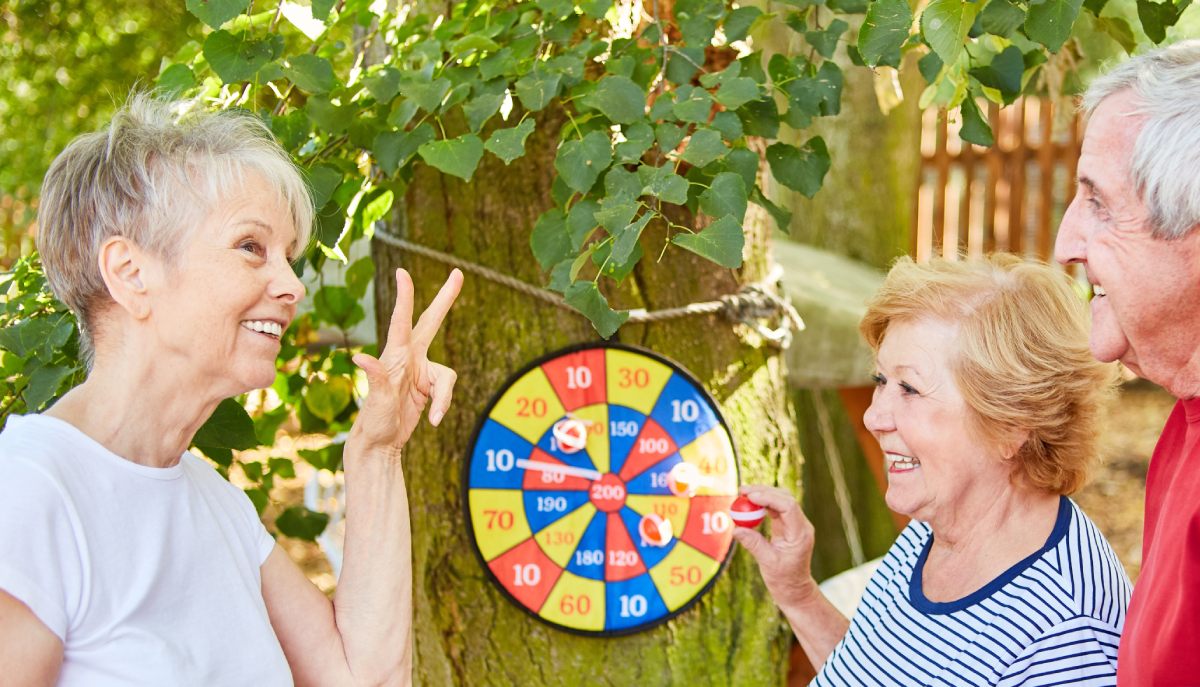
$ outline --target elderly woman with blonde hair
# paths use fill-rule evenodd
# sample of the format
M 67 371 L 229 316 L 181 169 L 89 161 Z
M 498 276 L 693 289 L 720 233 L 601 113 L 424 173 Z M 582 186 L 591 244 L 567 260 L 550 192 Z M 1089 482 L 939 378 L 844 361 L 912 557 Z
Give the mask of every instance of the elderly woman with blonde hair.
M 308 243 L 313 214 L 309 192 L 300 173 L 260 120 L 249 113 L 186 114 L 146 96 L 134 96 L 105 131 L 80 136 L 58 156 L 44 180 L 37 241 L 51 287 L 76 312 L 91 360 L 88 378 L 41 415 L 10 417 L 0 440 L 0 678 L 7 685 L 291 685 L 410 684 L 412 663 L 411 540 L 402 453 L 426 406 L 435 426 L 448 409 L 455 373 L 425 355 L 462 282 L 457 270 L 414 326 L 412 280 L 401 270 L 396 274 L 397 300 L 386 343 L 378 358 L 360 353 L 353 360 L 366 374 L 370 389 L 343 449 L 347 500 L 345 565 L 332 601 L 310 583 L 265 530 L 248 498 L 187 449 L 194 434 L 223 399 L 274 383 L 281 338 L 305 292 L 292 267 Z
M 1114 371 L 1090 357 L 1085 307 L 1066 274 L 1007 255 L 983 260 L 918 264 L 905 257 L 894 266 L 859 326 L 876 355 L 875 394 L 863 420 L 886 454 L 888 507 L 913 519 L 880 562 L 851 621 L 842 616 L 822 594 L 810 571 L 814 531 L 795 501 L 782 489 L 751 485 L 743 491 L 773 517 L 771 539 L 749 529 L 734 534 L 756 560 L 766 584 L 819 674 L 813 685 L 1111 685 L 1131 585 L 1116 556 L 1097 528 L 1067 496 L 1081 487 L 1096 456 L 1095 439 L 1103 403 L 1111 391 Z

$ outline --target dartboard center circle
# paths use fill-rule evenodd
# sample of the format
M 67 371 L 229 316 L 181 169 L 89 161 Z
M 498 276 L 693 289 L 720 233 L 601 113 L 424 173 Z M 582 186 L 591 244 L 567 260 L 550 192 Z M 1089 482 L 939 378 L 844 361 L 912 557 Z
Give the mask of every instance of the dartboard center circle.
M 593 482 L 590 487 L 590 501 L 597 510 L 608 513 L 619 511 L 625 504 L 627 489 L 624 481 L 614 473 L 606 473 L 600 479 Z

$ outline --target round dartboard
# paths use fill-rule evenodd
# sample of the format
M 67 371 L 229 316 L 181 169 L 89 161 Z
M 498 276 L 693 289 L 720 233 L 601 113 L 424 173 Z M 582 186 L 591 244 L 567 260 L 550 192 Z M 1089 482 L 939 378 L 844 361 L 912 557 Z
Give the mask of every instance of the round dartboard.
M 615 344 L 597 344 L 563 350 L 535 362 L 511 378 L 490 405 L 472 441 L 464 479 L 468 519 L 473 542 L 491 577 L 514 602 L 549 624 L 569 631 L 599 635 L 623 634 L 643 630 L 682 612 L 711 586 L 731 551 L 733 525 L 728 510 L 739 488 L 737 460 L 729 432 L 713 400 L 690 374 L 669 360 L 644 350 Z

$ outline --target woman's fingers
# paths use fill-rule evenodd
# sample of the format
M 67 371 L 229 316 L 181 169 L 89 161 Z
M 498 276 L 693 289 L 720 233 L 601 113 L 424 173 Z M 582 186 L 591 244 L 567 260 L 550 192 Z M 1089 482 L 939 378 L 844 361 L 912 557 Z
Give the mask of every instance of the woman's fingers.
M 429 363 L 431 368 L 432 382 L 430 395 L 431 403 L 429 413 L 429 421 L 434 426 L 438 425 L 448 410 L 451 403 L 453 389 L 457 376 L 456 372 L 451 368 L 435 363 Z
M 760 533 L 756 530 L 751 528 L 735 527 L 733 533 L 734 539 L 750 553 L 760 565 L 763 563 L 763 558 L 771 552 L 771 546 L 768 540 Z
M 746 485 L 741 488 L 741 492 L 755 504 L 763 506 L 776 513 L 781 515 L 800 510 L 795 498 L 787 491 L 777 487 L 771 487 L 763 485 Z
M 412 332 L 412 322 L 414 291 L 413 283 L 411 277 L 405 269 L 396 269 L 396 301 L 389 324 L 388 337 L 386 346 L 389 350 L 394 347 L 400 348 L 408 345 Z
M 426 349 L 436 334 L 459 293 L 463 282 L 463 273 L 456 268 L 451 273 L 437 295 L 422 314 L 412 330 L 414 342 L 421 346 L 422 350 Z

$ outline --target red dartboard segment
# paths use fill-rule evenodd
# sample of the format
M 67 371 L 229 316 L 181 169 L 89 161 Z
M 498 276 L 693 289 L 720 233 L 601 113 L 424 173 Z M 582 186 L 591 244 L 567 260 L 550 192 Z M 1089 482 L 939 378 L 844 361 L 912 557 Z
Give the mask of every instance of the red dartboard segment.
M 730 555 L 733 524 L 726 509 L 737 486 L 737 460 L 732 439 L 716 405 L 697 380 L 678 365 L 651 352 L 617 344 L 594 344 L 555 353 L 527 365 L 498 390 L 477 428 L 464 471 L 464 493 L 473 545 L 485 568 L 511 602 L 555 628 L 581 634 L 612 636 L 645 630 L 688 610 L 711 586 Z M 697 496 L 671 495 L 669 470 L 681 461 L 692 464 L 704 480 Z M 660 547 L 643 548 L 637 529 L 648 512 L 670 521 L 670 540 Z M 553 430 L 556 423 L 567 421 L 586 424 L 586 450 L 562 451 Z M 542 471 L 536 463 L 565 466 L 572 474 Z M 675 435 L 699 437 L 678 446 Z
M 534 539 L 530 538 L 489 563 L 489 567 L 494 575 L 511 595 L 527 608 L 540 609 L 562 572 L 562 568 L 554 564 L 541 549 Z
M 731 496 L 692 496 L 685 529 L 680 539 L 705 554 L 717 560 L 723 560 L 730 548 L 732 540 L 733 523 L 728 511 L 735 497 Z
M 662 427 L 648 417 L 644 423 L 641 432 L 635 441 L 629 455 L 626 459 L 620 473 L 620 477 L 627 482 L 633 479 L 647 469 L 657 464 L 678 450 L 674 442 Z
M 619 513 L 610 513 L 608 516 L 606 550 L 606 568 L 605 577 L 607 581 L 620 581 L 634 578 L 646 572 L 646 568 L 636 547 Z
M 542 364 L 542 368 L 567 412 L 577 408 L 606 402 L 606 377 L 604 349 L 587 349 L 555 358 Z
M 589 489 L 590 481 L 584 478 L 570 475 L 563 475 L 526 469 L 522 488 L 527 491 L 581 491 Z M 561 465 L 566 464 L 535 447 L 529 459 L 533 462 L 540 462 Z

